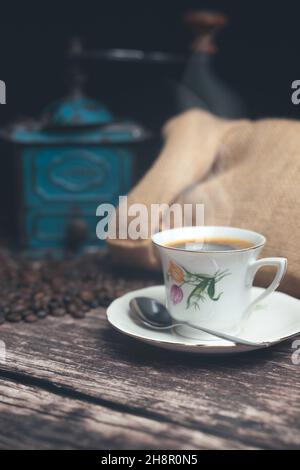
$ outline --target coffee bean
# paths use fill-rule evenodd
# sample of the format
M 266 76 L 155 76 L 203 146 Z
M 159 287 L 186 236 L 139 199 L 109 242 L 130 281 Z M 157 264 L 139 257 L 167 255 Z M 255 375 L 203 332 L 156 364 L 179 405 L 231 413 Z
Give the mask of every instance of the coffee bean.
M 37 303 L 38 302 L 44 299 L 44 293 L 42 292 L 38 292 L 34 295 L 34 299 Z
M 43 307 L 43 303 L 39 301 L 35 301 L 31 303 L 31 306 L 33 310 L 37 311 L 42 309 Z
M 21 319 L 28 321 L 35 321 L 35 317 L 44 318 L 49 315 L 60 317 L 67 313 L 76 318 L 83 318 L 86 312 L 100 306 L 106 306 L 117 296 L 121 296 L 125 292 L 156 283 L 138 276 L 129 280 L 129 274 L 112 267 L 105 255 L 95 253 L 91 254 L 84 254 L 75 257 L 69 256 L 59 260 L 49 254 L 38 260 L 29 260 L 0 247 L 0 318 L 13 322 Z
M 60 317 L 64 316 L 66 312 L 65 309 L 61 308 L 56 308 L 51 311 L 51 314 L 56 317 Z
M 51 278 L 51 282 L 50 280 L 52 286 L 54 289 L 55 290 L 60 288 L 61 286 L 61 279 L 59 278 L 53 278 L 52 280 Z
M 47 311 L 45 310 L 40 310 L 36 312 L 37 317 L 43 319 L 41 318 L 45 318 L 47 315 Z
M 17 313 L 12 313 L 14 312 L 7 314 L 5 318 L 6 318 L 7 321 L 12 322 L 17 322 L 21 321 L 22 317 L 21 314 Z
M 83 291 L 80 293 L 80 297 L 83 301 L 88 302 L 90 302 L 94 300 L 94 296 L 93 292 L 89 291 Z
M 82 311 L 77 310 L 77 311 L 72 312 L 71 314 L 73 318 L 80 319 L 85 317 L 85 313 Z
M 25 307 L 26 306 L 22 303 L 20 303 L 18 304 L 12 305 L 11 309 L 13 313 L 20 313 L 24 311 Z
M 33 314 L 35 313 L 31 310 L 24 310 L 22 313 L 22 317 L 24 318 Z
M 69 304 L 67 308 L 68 312 L 71 314 L 76 313 L 78 309 L 79 308 L 75 305 L 77 304 L 71 303 L 73 304 Z
M 28 315 L 24 318 L 25 322 L 32 323 L 38 320 L 38 319 L 37 315 L 33 314 L 29 314 L 31 315 Z
M 114 296 L 116 298 L 123 296 L 125 292 L 124 289 L 117 289 L 116 291 L 115 289 Z
M 49 305 L 51 309 L 55 309 L 59 307 L 59 302 L 56 300 L 51 300 L 49 303 Z

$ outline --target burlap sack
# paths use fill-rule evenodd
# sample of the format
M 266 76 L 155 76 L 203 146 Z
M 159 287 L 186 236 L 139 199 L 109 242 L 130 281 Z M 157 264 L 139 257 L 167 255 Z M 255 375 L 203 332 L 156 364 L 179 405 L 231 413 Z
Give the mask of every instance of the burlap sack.
M 300 198 L 300 123 L 292 120 L 267 119 L 254 122 L 246 121 L 226 121 L 199 110 L 194 110 L 185 113 L 169 122 L 164 130 L 166 141 L 165 147 L 153 166 L 129 196 L 129 202 L 143 202 L 148 206 L 155 202 L 205 203 L 205 225 L 227 225 L 246 228 L 260 232 L 267 237 L 267 243 L 262 256 L 283 256 L 288 258 L 288 272 L 279 289 L 294 295 L 300 297 L 300 241 L 298 237 L 300 226 L 300 209 L 298 205 Z M 159 262 L 152 246 L 150 240 L 116 240 L 109 242 L 114 259 L 134 266 L 142 266 L 146 268 L 159 269 Z M 273 273 L 263 268 L 257 275 L 256 283 L 264 286 L 271 282 Z

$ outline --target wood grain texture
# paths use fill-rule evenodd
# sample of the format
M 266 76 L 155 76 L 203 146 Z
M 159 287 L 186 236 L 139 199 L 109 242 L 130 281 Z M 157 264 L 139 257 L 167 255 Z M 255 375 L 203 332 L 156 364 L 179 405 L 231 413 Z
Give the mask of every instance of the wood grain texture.
M 172 449 L 194 449 L 216 447 L 223 447 L 237 449 L 241 446 L 229 440 L 208 435 L 199 431 L 189 430 L 179 425 L 174 426 L 154 420 L 112 410 L 103 406 L 89 403 L 81 400 L 61 396 L 34 386 L 25 385 L 5 380 L 0 380 L 0 449 L 140 449 L 160 449 L 165 447 Z
M 125 413 L 133 417 L 160 423 L 173 429 L 177 427 L 184 428 L 192 447 L 197 441 L 196 448 L 230 448 L 234 447 L 250 448 L 300 448 L 300 397 L 299 366 L 291 363 L 291 342 L 272 349 L 238 356 L 216 357 L 192 356 L 160 350 L 127 338 L 112 330 L 107 324 L 103 309 L 89 314 L 82 322 L 75 322 L 69 318 L 59 320 L 50 318 L 33 325 L 3 325 L 0 330 L 0 339 L 5 341 L 7 349 L 7 362 L 0 366 L 0 377 L 18 382 L 24 386 L 31 386 L 59 396 L 63 399 L 76 400 L 109 409 L 121 415 Z M 124 438 L 124 447 L 129 442 Z

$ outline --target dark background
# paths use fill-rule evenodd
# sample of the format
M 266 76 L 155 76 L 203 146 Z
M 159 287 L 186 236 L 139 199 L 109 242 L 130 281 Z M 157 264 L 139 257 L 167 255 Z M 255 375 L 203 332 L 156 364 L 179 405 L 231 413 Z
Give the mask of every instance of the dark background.
M 291 103 L 291 81 L 300 78 L 300 3 L 295 1 L 202 1 L 142 1 L 138 2 L 97 0 L 99 2 L 41 2 L 37 3 L 11 2 L 7 5 L 1 4 L 0 27 L 0 78 L 7 84 L 7 105 L 0 107 L 0 127 L 23 116 L 36 116 L 46 105 L 64 95 L 67 90 L 67 67 L 65 57 L 69 39 L 74 36 L 81 36 L 86 47 L 111 48 L 115 47 L 178 52 L 187 51 L 191 39 L 182 22 L 182 13 L 194 8 L 216 9 L 228 14 L 231 22 L 219 37 L 220 50 L 215 59 L 216 70 L 220 77 L 243 98 L 249 117 L 280 116 L 299 118 L 300 108 Z M 170 75 L 180 79 L 181 70 L 177 68 L 160 67 L 114 66 L 101 63 L 86 65 L 87 78 L 86 91 L 110 106 L 115 113 L 147 121 L 147 114 L 156 115 L 158 126 L 172 111 L 168 102 L 161 99 L 160 90 L 160 80 Z M 9 192 L 12 186 L 10 170 L 6 160 L 10 158 L 10 150 L 0 143 L 1 172 L 0 181 L 0 224 L 6 225 L 7 213 L 11 212 Z M 154 124 L 149 117 L 149 125 Z
M 247 104 L 250 116 L 257 117 L 270 115 L 298 117 L 299 111 L 290 103 L 290 85 L 292 80 L 300 77 L 300 2 L 290 0 L 273 2 L 249 0 L 197 1 L 142 1 L 138 2 L 97 0 L 97 2 L 62 2 L 58 3 L 45 1 L 37 3 L 18 2 L 1 3 L 0 28 L 0 77 L 7 82 L 8 104 L 0 109 L 0 124 L 18 116 L 36 114 L 46 104 L 64 94 L 66 90 L 65 77 L 65 54 L 69 38 L 75 35 L 83 38 L 86 46 L 97 47 L 117 47 L 172 51 L 186 50 L 190 38 L 181 20 L 182 14 L 192 8 L 207 8 L 220 10 L 229 15 L 230 23 L 219 38 L 222 47 L 216 59 L 216 67 L 220 75 L 241 94 Z M 105 101 L 109 93 L 122 94 L 122 76 L 110 77 L 112 90 L 101 88 L 106 81 L 104 66 L 93 67 L 92 83 L 97 75 L 97 94 Z

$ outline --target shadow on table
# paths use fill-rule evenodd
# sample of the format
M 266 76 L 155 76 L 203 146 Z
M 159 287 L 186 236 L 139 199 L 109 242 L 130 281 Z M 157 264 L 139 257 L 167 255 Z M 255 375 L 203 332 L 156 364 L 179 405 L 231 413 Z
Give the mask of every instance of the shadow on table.
M 105 342 L 111 344 L 111 353 L 114 359 L 123 362 L 131 363 L 135 366 L 152 366 L 163 369 L 164 368 L 177 366 L 181 367 L 187 366 L 194 368 L 208 369 L 215 368 L 243 369 L 246 368 L 257 367 L 258 363 L 262 366 L 266 362 L 272 360 L 278 361 L 279 356 L 282 357 L 288 350 L 288 342 L 259 351 L 251 351 L 238 354 L 210 355 L 202 355 L 184 352 L 171 351 L 161 348 L 156 348 L 152 346 L 127 337 L 111 329 L 107 329 L 102 332 Z

